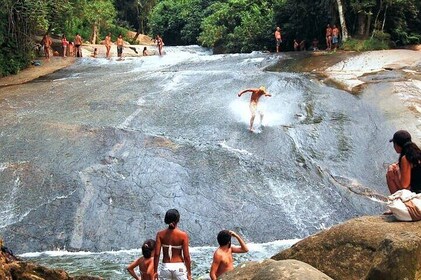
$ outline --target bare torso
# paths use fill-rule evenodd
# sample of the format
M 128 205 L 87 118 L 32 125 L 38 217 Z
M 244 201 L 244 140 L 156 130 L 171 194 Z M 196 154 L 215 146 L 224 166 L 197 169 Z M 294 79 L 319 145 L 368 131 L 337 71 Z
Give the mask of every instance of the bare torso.
M 259 100 L 262 95 L 265 95 L 265 92 L 260 90 L 254 90 L 251 95 L 251 97 L 250 102 L 253 103 L 258 103 Z
M 233 263 L 233 259 L 231 249 L 226 250 L 219 248 L 215 253 L 214 259 L 215 257 L 218 258 L 220 260 L 218 268 L 216 272 L 216 276 L 218 277 L 224 273 L 230 271 L 234 269 Z
M 183 253 L 182 255 L 183 250 L 182 248 L 184 243 L 185 233 L 177 228 L 173 229 L 166 229 L 158 233 L 158 234 L 162 248 L 163 254 L 163 263 L 175 263 L 184 262 Z M 171 249 L 171 259 L 169 251 Z M 168 246 L 171 245 L 171 248 Z

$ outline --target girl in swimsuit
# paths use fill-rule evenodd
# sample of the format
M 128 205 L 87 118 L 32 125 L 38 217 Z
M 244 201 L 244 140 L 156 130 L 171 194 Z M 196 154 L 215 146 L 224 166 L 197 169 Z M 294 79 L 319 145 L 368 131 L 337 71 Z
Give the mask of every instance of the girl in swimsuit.
M 166 214 L 164 220 L 167 225 L 168 223 L 168 228 L 157 233 L 156 238 L 156 244 L 154 258 L 154 279 L 158 279 L 158 265 L 160 257 L 161 249 L 163 253 L 162 266 L 159 273 L 159 279 L 162 280 L 172 279 L 177 280 L 191 280 L 191 261 L 189 251 L 189 239 L 188 234 L 177 227 L 180 217 L 179 212 L 175 209 L 169 209 Z
M 391 194 L 392 194 L 401 189 L 408 189 L 413 192 L 417 193 L 421 193 L 421 149 L 416 144 L 412 142 L 410 133 L 404 130 L 400 130 L 395 133 L 390 141 L 393 142 L 395 151 L 400 154 L 398 162 L 389 166 L 386 176 L 388 187 Z
M 136 260 L 130 264 L 127 268 L 128 271 L 133 278 L 139 280 L 153 280 L 154 274 L 154 260 L 153 255 L 155 247 L 155 241 L 151 239 L 148 239 L 143 243 L 142 247 L 142 251 L 143 257 L 141 257 Z M 139 270 L 141 274 L 141 277 L 137 275 L 135 271 L 134 272 L 135 267 L 139 267 Z

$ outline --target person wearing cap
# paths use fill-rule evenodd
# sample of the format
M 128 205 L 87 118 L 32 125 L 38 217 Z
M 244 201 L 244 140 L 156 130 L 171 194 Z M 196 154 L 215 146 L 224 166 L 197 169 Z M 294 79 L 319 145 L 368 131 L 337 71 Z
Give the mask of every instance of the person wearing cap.
M 421 193 L 421 151 L 417 145 L 412 142 L 410 133 L 405 130 L 400 130 L 394 133 L 393 138 L 388 142 L 393 142 L 395 151 L 400 154 L 398 162 L 390 165 L 388 168 L 386 175 L 387 184 L 390 192 L 392 194 L 401 189 L 407 189 L 416 193 Z
M 271 94 L 269 94 L 264 86 L 259 87 L 261 88 L 256 88 L 246 89 L 238 93 L 238 97 L 241 97 L 241 95 L 247 92 L 252 92 L 251 96 L 249 108 L 251 113 L 250 124 L 249 130 L 253 132 L 253 125 L 256 113 L 257 111 L 260 115 L 260 125 L 262 122 L 264 114 L 263 113 L 258 107 L 258 103 L 261 96 L 271 97 Z

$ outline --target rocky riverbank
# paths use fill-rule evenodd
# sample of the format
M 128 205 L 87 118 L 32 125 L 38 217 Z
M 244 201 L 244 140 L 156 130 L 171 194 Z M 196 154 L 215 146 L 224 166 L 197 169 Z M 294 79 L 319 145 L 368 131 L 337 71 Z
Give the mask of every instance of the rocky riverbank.
M 91 276 L 77 276 L 73 277 L 69 275 L 66 271 L 59 269 L 50 269 L 43 266 L 38 265 L 34 263 L 23 261 L 15 257 L 12 252 L 5 247 L 2 240 L 0 238 L 0 245 L 1 249 L 0 254 L 0 280 L 19 280 L 23 279 L 28 280 L 93 280 L 102 280 L 103 278 Z
M 261 263 L 245 263 L 224 276 L 222 280 L 258 280 L 281 279 L 291 280 L 300 279 L 333 279 L 338 280 L 361 279 L 381 280 L 388 279 L 420 279 L 421 271 L 421 222 L 399 222 L 392 216 L 367 216 L 354 219 L 320 232 L 302 240 L 290 248 L 279 253 L 268 260 Z

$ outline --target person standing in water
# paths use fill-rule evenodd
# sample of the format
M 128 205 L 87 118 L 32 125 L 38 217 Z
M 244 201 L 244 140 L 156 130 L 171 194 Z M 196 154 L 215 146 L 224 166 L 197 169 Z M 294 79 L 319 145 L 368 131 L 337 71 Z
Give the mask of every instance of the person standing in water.
M 246 244 L 240 236 L 233 231 L 223 230 L 218 233 L 217 239 L 219 247 L 214 253 L 213 260 L 210 271 L 210 276 L 211 280 L 217 280 L 218 277 L 223 274 L 234 269 L 233 262 L 233 253 L 245 253 L 249 250 Z M 232 236 L 236 238 L 240 245 L 241 246 L 231 246 L 231 238 Z
M 164 44 L 162 39 L 160 35 L 156 35 L 156 42 L 158 49 L 160 57 L 161 55 L 162 57 L 162 52 L 163 46 Z
M 244 90 L 239 93 L 238 94 L 238 98 L 239 97 L 243 96 L 241 95 L 247 92 L 251 92 L 251 96 L 249 108 L 251 113 L 250 124 L 249 130 L 253 132 L 253 127 L 254 121 L 256 114 L 256 112 L 258 112 L 260 116 L 260 124 L 261 126 L 262 122 L 264 116 L 263 111 L 262 112 L 258 106 L 259 99 L 263 96 L 269 97 L 273 96 L 267 92 L 265 87 L 261 86 L 260 88 L 256 88 L 248 89 Z
M 122 56 L 124 44 L 124 41 L 121 34 L 119 34 L 116 42 L 117 48 L 117 53 L 119 60 L 122 60 L 123 59 Z
M 175 209 L 171 209 L 166 212 L 164 222 L 168 224 L 168 228 L 158 232 L 156 236 L 156 244 L 154 258 L 154 279 L 158 279 L 158 267 L 161 249 L 162 247 L 163 256 L 162 260 L 163 264 L 159 274 L 159 280 L 192 280 L 191 269 L 191 262 L 189 250 L 189 239 L 188 234 L 177 227 L 180 217 L 179 212 Z
M 104 44 L 106 48 L 106 58 L 110 58 L 110 51 L 112 43 L 111 38 L 111 33 L 107 33 L 109 34 L 105 37 Z
M 153 255 L 155 247 L 155 240 L 149 239 L 143 243 L 142 248 L 142 255 L 144 256 L 139 258 L 130 264 L 127 268 L 128 271 L 133 278 L 139 280 L 153 280 L 154 274 L 154 260 Z M 141 276 L 139 277 L 134 270 L 138 266 Z
M 390 192 L 392 194 L 401 189 L 407 189 L 416 193 L 421 193 L 421 150 L 416 144 L 412 142 L 410 133 L 405 130 L 400 130 L 394 133 L 393 138 L 388 142 L 393 142 L 394 150 L 400 155 L 397 163 L 391 164 L 388 168 L 386 175 L 387 184 Z

